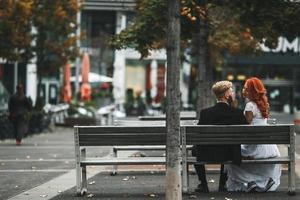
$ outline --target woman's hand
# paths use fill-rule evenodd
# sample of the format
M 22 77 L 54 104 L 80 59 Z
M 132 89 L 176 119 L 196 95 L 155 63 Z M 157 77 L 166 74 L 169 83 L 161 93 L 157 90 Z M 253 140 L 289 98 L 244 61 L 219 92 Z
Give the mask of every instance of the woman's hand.
M 248 123 L 251 124 L 253 119 L 253 112 L 251 111 L 245 111 L 245 117 Z

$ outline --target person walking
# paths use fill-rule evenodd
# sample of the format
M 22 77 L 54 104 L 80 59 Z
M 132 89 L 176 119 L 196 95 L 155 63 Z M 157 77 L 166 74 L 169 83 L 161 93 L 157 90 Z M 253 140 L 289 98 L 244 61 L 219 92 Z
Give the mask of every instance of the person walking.
M 12 96 L 10 97 L 8 105 L 10 122 L 11 121 L 12 122 L 14 130 L 13 129 L 15 140 L 16 138 L 16 145 L 21 145 L 21 143 L 23 136 L 27 133 L 28 129 L 29 115 L 32 108 L 32 104 L 31 99 L 25 96 L 24 91 L 23 85 L 20 83 L 16 86 L 16 93 Z

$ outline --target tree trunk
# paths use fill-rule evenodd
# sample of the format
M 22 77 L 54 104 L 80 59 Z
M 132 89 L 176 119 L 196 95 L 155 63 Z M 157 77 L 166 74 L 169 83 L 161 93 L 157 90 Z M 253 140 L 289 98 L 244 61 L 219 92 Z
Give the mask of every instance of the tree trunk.
M 40 64 L 41 66 L 40 58 L 37 58 L 36 61 L 36 66 L 37 70 L 36 68 L 37 73 L 36 71 L 37 75 L 37 93 L 35 102 L 39 102 L 40 100 L 41 87 L 42 79 L 41 71 Z
M 38 63 L 37 64 L 37 81 L 38 79 L 37 88 L 37 93 L 35 103 L 35 107 L 43 106 L 44 104 L 45 99 L 40 96 L 42 88 L 42 77 Z M 42 108 L 37 108 L 40 109 Z M 44 95 L 45 97 L 45 94 Z
M 213 67 L 210 63 L 209 55 L 211 54 L 208 53 L 206 68 L 206 89 L 207 87 L 206 94 L 206 98 L 205 107 L 207 107 L 211 106 L 214 99 L 212 93 L 211 88 L 214 80 L 213 73 Z M 209 52 L 209 48 L 207 51 Z
M 166 122 L 167 128 L 166 161 L 166 186 L 165 190 L 166 194 L 166 200 L 182 200 L 182 194 L 180 166 L 180 141 L 179 137 L 180 133 L 180 90 L 179 86 L 180 64 L 180 4 L 179 0 L 168 0 L 168 19 L 167 42 L 167 101 Z
M 208 29 L 207 20 L 205 19 L 203 20 L 199 20 L 199 25 L 198 32 L 196 35 L 198 41 L 196 49 L 197 47 L 196 53 L 198 69 L 197 94 L 197 118 L 199 118 L 200 113 L 201 109 L 208 106 L 208 102 L 207 99 L 210 93 L 210 87 L 209 83 L 210 81 L 208 77 L 207 76 L 209 71 L 208 67 Z

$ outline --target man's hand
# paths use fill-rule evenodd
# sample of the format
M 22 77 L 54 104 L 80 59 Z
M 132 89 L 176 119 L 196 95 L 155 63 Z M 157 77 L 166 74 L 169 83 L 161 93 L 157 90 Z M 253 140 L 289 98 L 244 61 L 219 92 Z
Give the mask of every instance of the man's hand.
M 237 99 L 235 99 L 231 102 L 230 106 L 236 108 L 238 107 L 238 103 Z

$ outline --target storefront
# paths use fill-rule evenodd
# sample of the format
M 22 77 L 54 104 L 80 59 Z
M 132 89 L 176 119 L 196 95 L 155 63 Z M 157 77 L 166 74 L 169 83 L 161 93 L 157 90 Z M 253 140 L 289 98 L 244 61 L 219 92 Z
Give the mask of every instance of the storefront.
M 267 89 L 271 111 L 291 113 L 297 110 L 300 110 L 300 41 L 299 37 L 292 40 L 288 40 L 280 36 L 278 46 L 274 49 L 270 49 L 264 46 L 262 46 L 263 53 L 258 55 L 246 56 L 241 56 L 237 57 L 229 56 L 226 59 L 227 64 L 223 71 L 223 78 L 233 81 L 235 83 L 238 97 L 241 97 L 241 92 L 245 79 L 254 76 L 262 79 Z
M 116 12 L 112 11 L 87 10 L 86 10 L 82 10 L 81 30 L 83 35 L 83 39 L 81 43 L 81 51 L 89 53 L 91 66 L 91 71 L 104 75 L 112 75 L 113 62 L 114 56 L 114 51 L 109 47 L 108 42 L 110 38 L 115 32 Z
M 131 89 L 133 90 L 134 94 L 141 93 L 142 97 L 147 99 L 151 101 L 156 104 L 160 104 L 165 95 L 166 69 L 166 60 L 161 60 L 151 59 L 145 60 L 131 59 L 127 59 L 126 61 L 125 80 L 125 84 L 126 90 Z

